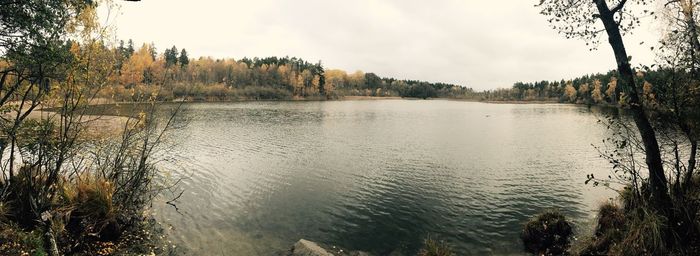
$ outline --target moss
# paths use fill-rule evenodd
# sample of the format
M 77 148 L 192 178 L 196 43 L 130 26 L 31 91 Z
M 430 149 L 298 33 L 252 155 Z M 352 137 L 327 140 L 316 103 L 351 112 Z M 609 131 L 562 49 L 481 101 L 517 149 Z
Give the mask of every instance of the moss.
M 570 244 L 570 240 L 573 233 L 572 226 L 560 212 L 555 210 L 548 210 L 539 214 L 527 223 L 522 231 L 521 238 L 526 251 L 538 255 L 561 255 L 566 254 Z

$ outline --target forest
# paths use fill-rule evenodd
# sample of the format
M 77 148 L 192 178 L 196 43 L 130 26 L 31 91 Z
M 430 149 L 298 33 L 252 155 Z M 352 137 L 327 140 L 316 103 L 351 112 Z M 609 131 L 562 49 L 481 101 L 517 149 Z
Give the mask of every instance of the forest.
M 562 103 L 614 105 L 618 103 L 624 94 L 621 87 L 618 87 L 617 71 L 613 70 L 604 73 L 599 73 L 582 76 L 567 80 L 554 81 L 522 82 L 515 82 L 511 88 L 504 88 L 482 91 L 478 93 L 481 100 L 490 101 L 541 101 L 558 102 Z M 664 77 L 671 74 L 670 70 L 660 69 L 641 71 L 635 74 L 642 79 L 638 80 L 638 87 L 642 89 L 642 93 L 648 97 L 654 97 L 662 88 L 652 85 L 664 83 Z
M 155 94 L 158 101 L 203 101 L 337 99 L 347 96 L 430 98 L 444 98 L 483 101 L 539 101 L 584 104 L 617 104 L 623 95 L 622 88 L 617 86 L 616 70 L 557 81 L 517 82 L 510 88 L 504 88 L 476 91 L 468 87 L 453 84 L 381 77 L 375 73 L 358 71 L 351 73 L 337 69 L 325 69 L 321 62 L 312 63 L 297 57 L 286 57 L 242 58 L 238 60 L 229 58 L 215 59 L 208 57 L 190 58 L 185 48 L 179 50 L 175 45 L 159 54 L 153 44 L 144 44 L 136 50 L 132 40 L 122 41 L 115 47 L 101 46 L 105 52 L 111 54 L 113 64 L 117 72 L 109 77 L 110 82 L 100 96 L 120 102 L 141 101 Z M 638 80 L 645 96 L 654 98 L 661 88 L 652 85 L 663 82 L 672 73 L 668 70 L 647 68 L 644 72 L 640 71 L 637 75 L 645 78 Z
M 111 54 L 116 72 L 111 76 L 109 88 L 100 95 L 118 101 L 138 101 L 156 93 L 159 101 L 181 100 L 192 101 L 268 100 L 325 99 L 335 99 L 346 96 L 408 97 L 419 98 L 463 98 L 473 93 L 472 89 L 452 84 L 380 77 L 376 74 L 359 71 L 351 73 L 336 69 L 325 69 L 321 62 L 312 63 L 297 57 L 286 57 L 244 58 L 237 60 L 229 58 L 215 59 L 209 57 L 189 58 L 186 48 L 179 51 L 175 45 L 159 54 L 153 44 L 144 44 L 136 50 L 131 39 L 126 44 L 122 41 L 115 47 L 101 46 L 104 52 Z M 167 77 L 167 83 L 162 85 L 163 77 Z

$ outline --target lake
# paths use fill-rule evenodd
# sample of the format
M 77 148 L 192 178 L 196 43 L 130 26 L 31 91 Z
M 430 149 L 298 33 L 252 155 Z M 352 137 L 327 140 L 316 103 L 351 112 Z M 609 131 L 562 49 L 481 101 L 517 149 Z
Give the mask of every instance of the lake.
M 185 177 L 178 186 L 185 191 L 177 204 L 179 211 L 163 205 L 157 207 L 157 218 L 173 228 L 168 233 L 177 244 L 192 255 L 276 255 L 289 249 L 294 242 L 302 238 L 331 245 L 383 255 L 415 255 L 427 236 L 448 242 L 459 255 L 522 255 L 519 235 L 522 226 L 531 216 L 544 209 L 557 207 L 583 227 L 587 227 L 597 205 L 614 195 L 610 190 L 585 185 L 586 174 L 608 175 L 610 167 L 598 154 L 592 144 L 598 145 L 609 132 L 597 122 L 602 116 L 582 106 L 551 104 L 493 104 L 440 100 L 374 100 L 370 101 L 202 103 L 186 103 L 180 117 L 189 120 L 169 136 L 175 146 L 166 151 L 167 159 L 160 164 L 174 177 Z

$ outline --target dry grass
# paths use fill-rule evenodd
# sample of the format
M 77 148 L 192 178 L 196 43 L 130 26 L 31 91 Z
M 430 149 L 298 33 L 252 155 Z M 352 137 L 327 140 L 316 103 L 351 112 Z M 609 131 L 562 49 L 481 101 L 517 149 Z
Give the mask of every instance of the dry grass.
M 619 243 L 624 237 L 626 229 L 626 220 L 623 209 L 617 204 L 613 202 L 604 202 L 599 208 L 596 227 L 593 235 L 582 242 L 574 252 L 574 254 L 583 255 L 605 255 L 610 249 L 612 247 Z
M 669 251 L 666 242 L 666 232 L 668 224 L 666 218 L 652 211 L 642 208 L 638 208 L 625 210 L 616 204 L 610 202 L 601 205 L 597 219 L 598 222 L 594 236 L 586 241 L 583 250 L 574 253 L 580 255 L 614 255 L 618 256 L 637 255 L 668 255 Z
M 75 202 L 78 209 L 86 215 L 83 216 L 96 219 L 113 219 L 115 214 L 115 209 L 112 203 L 112 196 L 114 192 L 114 187 L 110 182 L 97 178 L 87 179 L 79 181 L 75 188 L 76 192 Z
M 425 240 L 423 248 L 419 251 L 418 256 L 453 256 L 454 254 L 449 246 L 443 241 L 438 241 L 429 237 Z
M 0 201 L 0 225 L 7 223 L 10 216 L 10 212 L 11 212 L 9 204 L 5 202 Z
M 638 213 L 628 217 L 628 222 L 629 228 L 623 240 L 618 244 L 612 247 L 609 253 L 613 255 L 665 255 L 668 253 L 665 242 L 664 230 L 667 224 L 666 219 L 658 214 L 645 210 L 640 209 Z
M 66 184 L 62 190 L 62 196 L 67 204 L 62 208 L 71 211 L 64 215 L 69 217 L 66 220 L 68 229 L 73 235 L 78 237 L 97 235 L 102 238 L 114 238 L 119 236 L 117 219 L 119 212 L 112 199 L 114 192 L 114 187 L 111 183 L 100 178 L 90 177 L 86 175 L 80 178 L 75 184 Z M 61 223 L 57 222 L 56 232 L 61 230 Z

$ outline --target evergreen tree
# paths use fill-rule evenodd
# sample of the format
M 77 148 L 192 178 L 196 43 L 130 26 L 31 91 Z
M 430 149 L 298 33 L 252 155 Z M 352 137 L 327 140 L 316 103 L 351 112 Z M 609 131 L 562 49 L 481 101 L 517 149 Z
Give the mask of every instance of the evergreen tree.
M 155 61 L 157 56 L 157 50 L 154 43 L 151 43 L 149 48 L 150 54 L 151 56 L 153 61 Z
M 126 50 L 125 48 L 126 58 L 132 57 L 131 56 L 135 52 L 133 40 L 129 39 L 127 45 Z
M 189 58 L 186 50 L 183 48 L 181 51 L 179 58 L 180 65 L 182 68 L 186 67 L 189 63 Z
M 166 48 L 163 54 L 164 57 L 166 61 L 165 65 L 167 66 L 165 67 L 169 66 L 168 59 L 169 61 L 169 56 L 173 55 L 171 54 L 171 50 L 167 48 Z
M 380 77 L 373 73 L 366 73 L 365 76 L 365 88 L 371 89 L 375 89 L 380 87 L 382 80 Z
M 177 64 L 178 60 L 178 51 L 176 47 L 174 46 L 170 49 L 166 49 L 164 53 L 165 62 L 165 66 L 168 67 L 172 66 Z
M 315 71 L 314 73 L 319 76 L 319 93 L 323 96 L 325 96 L 325 87 L 324 89 L 325 83 L 325 72 L 321 62 L 320 60 L 315 66 Z

